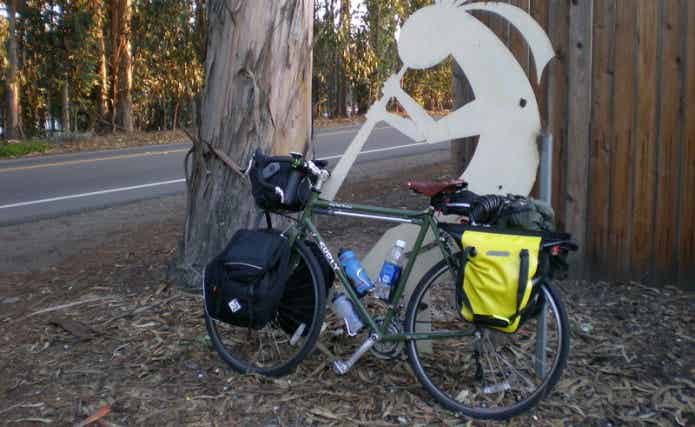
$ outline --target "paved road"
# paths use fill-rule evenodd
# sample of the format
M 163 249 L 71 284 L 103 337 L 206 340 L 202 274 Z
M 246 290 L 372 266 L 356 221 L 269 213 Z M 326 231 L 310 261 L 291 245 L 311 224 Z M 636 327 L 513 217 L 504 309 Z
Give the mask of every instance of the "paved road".
M 141 147 L 118 150 L 58 155 L 5 161 L 0 161 L 0 225 L 16 223 L 119 204 L 176 193 L 184 191 L 183 169 L 182 164 L 189 143 Z M 426 153 L 448 149 L 448 144 L 432 144 L 414 143 L 392 128 L 381 126 L 374 130 L 357 162 L 360 163 Z M 358 130 L 356 126 L 338 128 L 316 132 L 316 151 L 318 157 L 328 159 L 333 166 L 343 153 Z

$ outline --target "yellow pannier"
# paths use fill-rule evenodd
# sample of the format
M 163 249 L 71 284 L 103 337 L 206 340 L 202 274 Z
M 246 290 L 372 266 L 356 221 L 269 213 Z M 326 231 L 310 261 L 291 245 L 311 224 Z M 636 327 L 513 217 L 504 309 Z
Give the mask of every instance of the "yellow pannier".
M 539 255 L 542 237 L 538 236 L 518 234 L 508 234 L 497 231 L 465 230 L 461 238 L 463 252 L 460 279 L 457 289 L 457 296 L 463 318 L 468 321 L 487 326 L 505 332 L 511 333 L 517 330 L 524 310 L 532 297 L 534 284 L 532 280 L 538 268 Z

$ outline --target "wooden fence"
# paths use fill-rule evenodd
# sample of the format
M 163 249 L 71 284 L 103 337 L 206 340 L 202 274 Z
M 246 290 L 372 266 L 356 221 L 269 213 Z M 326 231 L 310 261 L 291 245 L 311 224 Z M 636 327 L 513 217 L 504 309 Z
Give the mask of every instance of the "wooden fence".
M 581 243 L 581 251 L 575 260 L 580 272 L 594 278 L 639 280 L 658 285 L 678 283 L 695 289 L 695 0 L 515 0 L 509 2 L 529 11 L 549 34 L 557 54 L 536 90 L 545 126 L 554 135 L 553 203 L 561 227 L 573 233 Z M 503 38 L 529 73 L 532 81 L 536 81 L 528 49 L 521 36 L 500 18 L 481 14 L 481 18 Z

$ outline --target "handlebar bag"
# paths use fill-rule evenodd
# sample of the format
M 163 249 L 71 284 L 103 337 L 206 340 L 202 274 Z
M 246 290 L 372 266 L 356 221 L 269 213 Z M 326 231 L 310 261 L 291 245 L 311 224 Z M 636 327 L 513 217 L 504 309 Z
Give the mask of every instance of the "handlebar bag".
M 261 329 L 276 316 L 279 304 L 285 290 L 288 272 L 290 249 L 286 237 L 276 230 L 238 230 L 223 251 L 206 266 L 203 277 L 203 292 L 205 309 L 208 315 L 214 319 L 237 326 Z
M 462 250 L 461 267 L 456 291 L 457 301 L 461 315 L 465 320 L 509 333 L 516 332 L 526 312 L 532 308 L 530 303 L 536 295 L 535 283 L 532 279 L 535 275 L 539 265 L 539 257 L 542 237 L 525 234 L 509 234 L 505 232 L 489 230 L 465 230 L 461 236 Z
M 254 200 L 259 208 L 269 211 L 299 211 L 303 209 L 308 201 L 311 193 L 311 180 L 306 173 L 293 165 L 293 159 L 288 156 L 271 157 L 263 155 L 260 150 L 255 153 L 252 166 L 249 172 Z

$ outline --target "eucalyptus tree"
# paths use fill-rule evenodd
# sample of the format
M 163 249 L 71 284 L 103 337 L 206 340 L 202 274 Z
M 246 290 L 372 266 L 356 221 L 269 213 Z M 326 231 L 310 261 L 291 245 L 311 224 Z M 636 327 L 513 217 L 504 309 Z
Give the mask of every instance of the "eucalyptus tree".
M 17 14 L 18 0 L 5 0 L 8 20 L 7 41 L 6 40 L 7 65 L 5 79 L 5 87 L 6 101 L 4 131 L 4 135 L 6 139 L 12 139 L 21 138 L 22 132 L 20 119 L 19 90 L 19 62 L 17 49 Z
M 133 19 L 133 32 L 140 35 L 133 40 L 134 75 L 135 86 L 133 93 L 135 110 L 138 122 L 144 129 L 177 128 L 182 117 L 186 119 L 186 124 L 193 125 L 192 101 L 202 86 L 202 68 L 198 43 L 201 16 L 197 13 L 199 5 L 192 1 L 172 0 L 162 0 L 157 2 L 146 2 L 136 8 Z
M 251 226 L 255 223 L 256 212 L 246 177 L 237 174 L 207 150 L 207 143 L 241 165 L 246 165 L 255 150 L 259 148 L 267 152 L 284 153 L 291 151 L 304 151 L 310 136 L 311 55 L 313 14 L 313 0 L 265 0 L 243 1 L 216 0 L 208 3 L 207 36 L 208 41 L 198 140 L 191 161 L 185 229 L 178 256 L 176 277 L 184 284 L 200 286 L 200 273 L 205 265 L 238 228 Z

